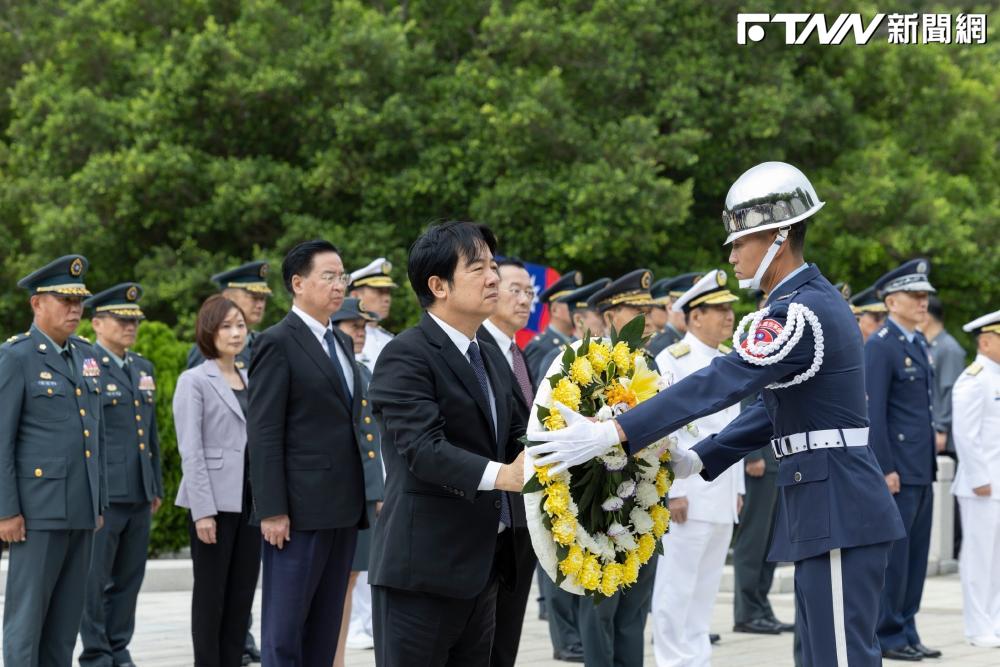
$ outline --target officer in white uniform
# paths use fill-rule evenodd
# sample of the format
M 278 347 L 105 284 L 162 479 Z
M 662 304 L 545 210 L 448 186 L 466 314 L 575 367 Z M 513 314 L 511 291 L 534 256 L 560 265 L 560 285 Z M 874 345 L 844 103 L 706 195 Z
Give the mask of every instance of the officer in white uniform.
M 676 480 L 670 490 L 671 529 L 663 538 L 664 554 L 659 558 L 652 602 L 654 648 L 657 667 L 692 667 L 709 665 L 711 654 L 709 631 L 713 608 L 745 485 L 741 466 L 732 466 L 711 482 L 696 476 Z M 713 360 L 732 351 L 721 342 L 731 338 L 734 326 L 732 303 L 739 299 L 727 289 L 727 276 L 723 270 L 710 271 L 672 303 L 673 312 L 684 314 L 687 331 L 681 340 L 662 351 L 656 358 L 657 367 L 668 382 L 673 383 L 708 366 Z M 697 419 L 671 434 L 677 441 L 676 447 L 688 449 L 708 435 L 719 432 L 739 414 L 740 406 L 736 403 L 720 411 Z
M 349 296 L 359 298 L 365 305 L 367 309 L 375 313 L 381 322 L 389 317 L 392 298 L 392 291 L 398 287 L 391 277 L 392 264 L 383 257 L 374 260 L 368 265 L 350 273 Z M 372 372 L 380 352 L 395 336 L 380 325 L 378 320 L 368 323 L 364 348 L 356 358 Z
M 952 429 L 959 462 L 952 490 L 958 500 L 964 530 L 960 560 L 960 571 L 964 602 L 963 611 L 966 638 L 975 646 L 1000 648 L 1000 485 L 1000 309 L 964 325 L 963 330 L 976 335 L 978 352 L 974 363 L 965 370 L 953 386 L 952 395 L 953 416 Z

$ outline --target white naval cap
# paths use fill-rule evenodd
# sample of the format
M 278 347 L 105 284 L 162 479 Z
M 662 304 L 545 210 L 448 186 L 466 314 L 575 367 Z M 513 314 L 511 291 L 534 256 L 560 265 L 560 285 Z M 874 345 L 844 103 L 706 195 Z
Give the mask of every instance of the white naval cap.
M 1000 309 L 994 312 L 978 318 L 966 324 L 962 327 L 965 332 L 978 334 L 990 332 L 1000 334 Z
M 381 257 L 374 260 L 368 265 L 360 269 L 353 271 L 350 275 L 350 289 L 366 286 L 380 288 L 394 288 L 399 287 L 393 281 L 390 274 L 392 269 L 392 265 L 385 257 Z
M 727 287 L 728 277 L 724 270 L 714 270 L 706 273 L 696 283 L 673 302 L 671 309 L 676 312 L 688 312 L 693 308 L 704 305 L 713 305 L 730 303 L 738 300 L 738 297 L 730 292 Z

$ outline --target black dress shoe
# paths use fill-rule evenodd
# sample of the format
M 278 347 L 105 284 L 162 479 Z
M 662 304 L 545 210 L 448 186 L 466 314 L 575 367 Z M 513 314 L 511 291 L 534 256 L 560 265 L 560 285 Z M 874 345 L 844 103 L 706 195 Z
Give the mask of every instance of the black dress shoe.
M 908 661 L 923 661 L 923 655 L 909 646 L 905 646 L 898 649 L 891 649 L 883 650 L 882 653 L 883 658 L 891 660 Z
M 709 633 L 710 644 L 714 645 L 719 642 L 721 638 L 720 635 L 714 633 Z
M 774 626 L 778 628 L 779 632 L 794 632 L 795 627 L 794 624 L 784 623 L 773 617 L 767 618 Z
M 241 657 L 241 667 L 247 667 L 251 664 L 252 660 L 251 656 L 245 652 Z
M 942 651 L 928 648 L 920 642 L 911 646 L 912 649 L 926 658 L 938 658 L 942 657 Z
M 758 618 L 745 623 L 738 623 L 733 626 L 733 631 L 740 633 L 765 634 L 780 634 L 778 627 L 768 619 Z
M 555 660 L 574 663 L 584 663 L 584 657 L 582 647 L 573 646 L 567 649 L 554 651 L 553 656 Z

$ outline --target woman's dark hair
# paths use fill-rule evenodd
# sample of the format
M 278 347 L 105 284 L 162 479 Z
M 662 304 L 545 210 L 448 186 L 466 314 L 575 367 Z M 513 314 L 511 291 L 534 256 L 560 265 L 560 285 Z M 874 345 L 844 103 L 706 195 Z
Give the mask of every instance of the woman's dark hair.
M 478 223 L 458 221 L 448 221 L 430 226 L 410 247 L 407 270 L 410 283 L 417 295 L 421 307 L 426 309 L 435 303 L 435 298 L 428 285 L 428 281 L 433 275 L 445 280 L 450 284 L 453 284 L 454 274 L 460 258 L 465 258 L 466 262 L 476 261 L 482 257 L 484 250 L 488 249 L 492 255 L 496 251 L 497 239 L 488 226 Z
M 328 252 L 332 252 L 340 255 L 339 249 L 328 241 L 319 239 L 299 243 L 287 253 L 282 263 L 282 274 L 285 287 L 289 294 L 294 296 L 292 285 L 292 276 L 297 275 L 305 277 L 311 273 L 313 266 L 313 260 L 316 255 Z
M 232 309 L 236 309 L 246 322 L 245 314 L 235 302 L 220 294 L 216 294 L 207 298 L 199 310 L 196 323 L 196 343 L 199 350 L 206 359 L 215 359 L 220 356 L 215 344 L 216 335 L 222 324 Z

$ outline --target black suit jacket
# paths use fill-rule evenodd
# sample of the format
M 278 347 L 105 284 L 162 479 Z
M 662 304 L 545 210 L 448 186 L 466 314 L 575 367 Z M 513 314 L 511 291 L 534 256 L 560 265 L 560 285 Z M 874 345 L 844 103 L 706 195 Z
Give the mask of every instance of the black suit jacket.
M 520 412 L 515 410 L 511 370 L 495 345 L 479 345 L 495 398 L 498 436 L 494 436 L 488 400 L 483 394 L 470 363 L 432 318 L 425 314 L 419 325 L 398 335 L 383 349 L 376 364 L 369 392 L 383 439 L 382 451 L 387 473 L 385 502 L 374 531 L 369 577 L 373 585 L 465 599 L 473 598 L 484 590 L 490 581 L 496 549 L 501 500 L 500 491 L 479 492 L 477 488 L 489 460 L 508 461 L 526 427 Z
M 366 527 L 364 479 L 358 446 L 362 392 L 360 372 L 354 372 L 353 400 L 346 396 L 329 356 L 305 323 L 295 313 L 289 313 L 285 318 L 256 337 L 249 373 L 248 443 L 255 516 L 259 519 L 289 514 L 292 530 L 318 530 L 355 526 Z M 351 340 L 334 327 L 338 342 L 349 358 L 353 359 Z
M 513 404 L 514 409 L 522 423 L 527 424 L 530 419 L 531 405 L 526 402 L 511 368 L 506 362 L 506 358 L 497 341 L 485 326 L 481 326 L 477 333 L 478 340 L 493 345 L 500 353 L 505 367 L 510 373 L 510 380 L 515 400 Z M 516 528 L 527 528 L 523 497 L 521 494 L 510 494 L 514 526 Z M 503 463 L 511 463 L 520 453 L 523 449 L 523 444 L 519 439 L 508 448 L 506 459 Z M 535 387 L 534 377 L 529 367 L 528 373 L 531 386 Z

